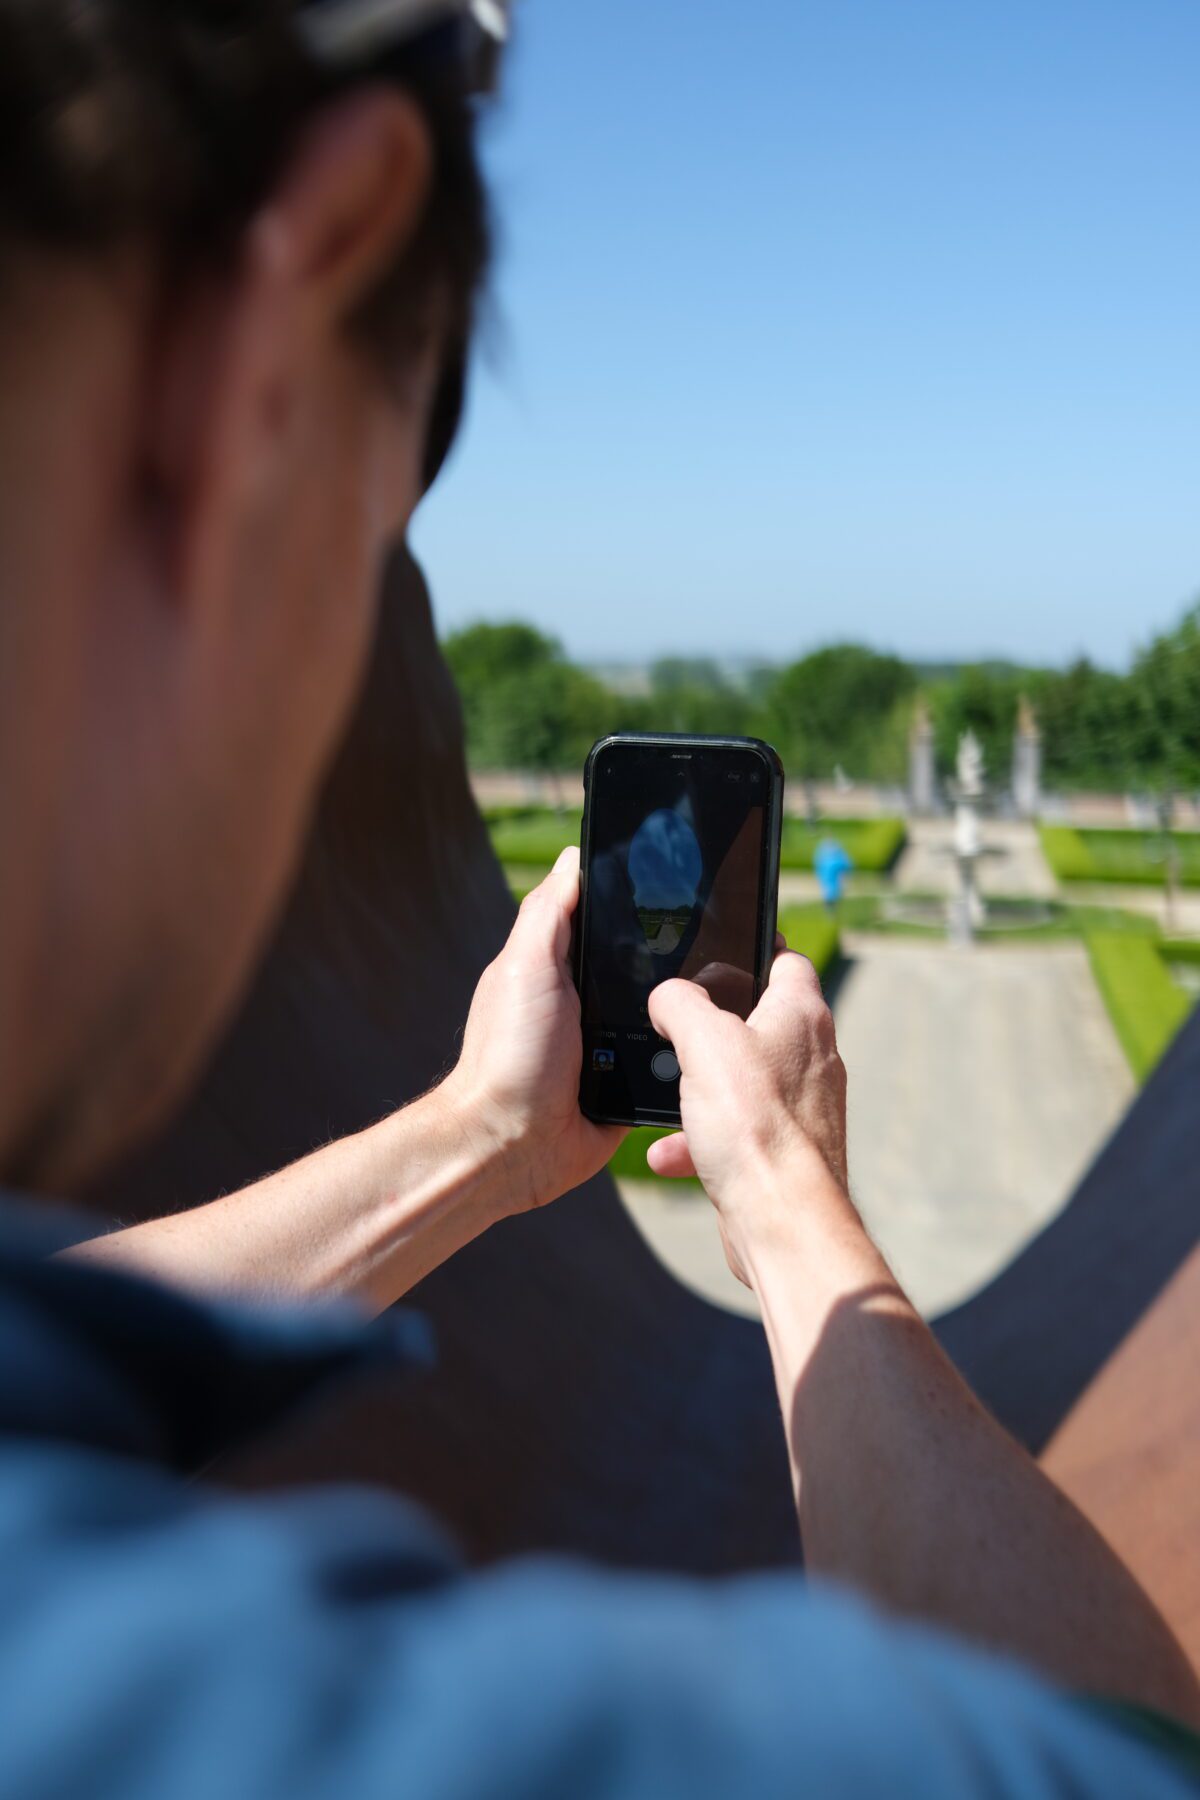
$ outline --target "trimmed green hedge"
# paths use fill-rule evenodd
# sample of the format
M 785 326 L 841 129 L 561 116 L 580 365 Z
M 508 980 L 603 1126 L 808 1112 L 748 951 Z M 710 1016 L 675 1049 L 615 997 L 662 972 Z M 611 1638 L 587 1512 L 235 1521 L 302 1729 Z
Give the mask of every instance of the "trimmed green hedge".
M 790 948 L 810 958 L 820 976 L 824 978 L 836 961 L 840 952 L 839 923 L 822 909 L 814 907 L 787 907 L 780 912 L 779 928 L 787 940 Z
M 885 818 L 849 820 L 825 819 L 811 825 L 804 820 L 789 818 L 784 821 L 781 866 L 786 871 L 811 871 L 814 866 L 815 851 L 819 843 L 830 837 L 840 843 L 852 860 L 855 871 L 868 874 L 884 874 L 893 867 L 906 843 L 907 831 L 903 819 Z
M 1145 937 L 1096 932 L 1087 934 L 1086 942 L 1095 978 L 1124 1051 L 1139 1082 L 1146 1081 L 1188 1015 L 1191 1003 L 1181 989 L 1174 983 L 1163 960 L 1160 944 Z
M 1200 940 L 1190 939 L 1186 940 L 1163 940 L 1159 946 L 1161 954 L 1167 963 L 1184 963 L 1200 965 Z
M 1055 826 L 1041 826 L 1040 833 L 1044 854 L 1058 880 L 1067 881 L 1161 886 L 1165 883 L 1163 834 L 1133 830 L 1094 830 Z M 1182 884 L 1200 886 L 1200 832 L 1178 832 L 1171 834 L 1179 856 L 1179 877 Z
M 780 916 L 780 927 L 788 938 L 789 947 L 808 956 L 823 977 L 833 965 L 841 951 L 837 924 L 819 908 L 790 908 Z M 610 1172 L 618 1179 L 648 1181 L 657 1179 L 647 1166 L 646 1155 L 650 1144 L 672 1133 L 663 1130 L 641 1128 L 631 1132 L 610 1164 Z M 672 1183 L 672 1186 L 696 1187 L 694 1183 Z
M 1079 832 L 1071 828 L 1055 826 L 1040 826 L 1039 833 L 1043 853 L 1055 877 L 1061 881 L 1090 880 L 1091 863 Z

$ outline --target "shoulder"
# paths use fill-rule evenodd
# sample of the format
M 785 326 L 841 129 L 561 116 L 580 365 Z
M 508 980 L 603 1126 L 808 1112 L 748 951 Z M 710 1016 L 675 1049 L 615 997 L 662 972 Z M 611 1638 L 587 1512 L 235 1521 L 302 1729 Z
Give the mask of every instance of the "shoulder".
M 1051 1796 L 1066 1790 L 1167 1800 L 1186 1791 L 1142 1748 L 1025 1677 L 928 1634 L 893 1627 L 850 1600 L 787 1576 L 721 1584 L 623 1578 L 557 1562 L 515 1564 L 481 1576 L 461 1574 L 434 1529 L 410 1506 L 382 1495 L 334 1489 L 254 1501 L 225 1498 L 113 1457 L 11 1443 L 0 1457 L 0 1555 L 15 1573 L 0 1627 L 7 1725 L 0 1751 L 0 1789 L 122 1795 L 288 1793 L 295 1800 L 342 1790 L 363 1800 L 409 1792 L 572 1795 L 572 1800 L 698 1800 L 720 1795 L 906 1796 Z M 98 1777 L 95 1744 L 114 1746 Z

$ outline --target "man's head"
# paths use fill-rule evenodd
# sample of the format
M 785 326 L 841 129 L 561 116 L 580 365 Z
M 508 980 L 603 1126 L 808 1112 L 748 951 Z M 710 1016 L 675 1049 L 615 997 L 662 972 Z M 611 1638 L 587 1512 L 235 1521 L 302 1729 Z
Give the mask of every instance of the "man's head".
M 370 645 L 380 562 L 420 496 L 443 371 L 460 368 L 488 239 L 468 104 L 444 36 L 406 41 L 381 80 L 322 69 L 287 0 L 0 0 L 0 776 L 0 1168 L 10 1180 L 71 1185 L 175 1100 L 231 1007 L 287 885 L 317 784 L 346 719 Z

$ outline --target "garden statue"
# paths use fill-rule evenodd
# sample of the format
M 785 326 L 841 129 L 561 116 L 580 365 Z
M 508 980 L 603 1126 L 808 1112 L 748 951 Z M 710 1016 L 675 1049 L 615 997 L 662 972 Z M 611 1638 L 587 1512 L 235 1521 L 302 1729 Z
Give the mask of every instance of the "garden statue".
M 984 794 L 985 765 L 981 746 L 973 733 L 969 730 L 960 738 L 957 762 L 957 790 L 954 845 L 960 880 L 959 891 L 952 901 L 950 909 L 950 936 L 955 943 L 970 944 L 985 918 L 985 908 L 978 889 L 977 868 L 982 849 L 979 826 L 979 810 Z

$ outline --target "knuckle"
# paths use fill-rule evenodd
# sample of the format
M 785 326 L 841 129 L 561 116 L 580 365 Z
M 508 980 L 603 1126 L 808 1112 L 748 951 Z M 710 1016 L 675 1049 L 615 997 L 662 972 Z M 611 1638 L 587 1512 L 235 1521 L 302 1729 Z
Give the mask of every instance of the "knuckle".
M 491 994 L 496 985 L 501 972 L 501 963 L 497 960 L 486 966 L 478 980 L 475 992 L 477 1000 L 481 999 L 486 1000 Z
M 832 1011 L 822 997 L 819 1005 L 814 1007 L 812 1017 L 816 1038 L 821 1047 L 836 1052 L 836 1024 Z
M 784 966 L 785 971 L 799 986 L 820 992 L 820 982 L 815 966 L 808 957 L 797 951 L 789 951 L 781 960 Z

